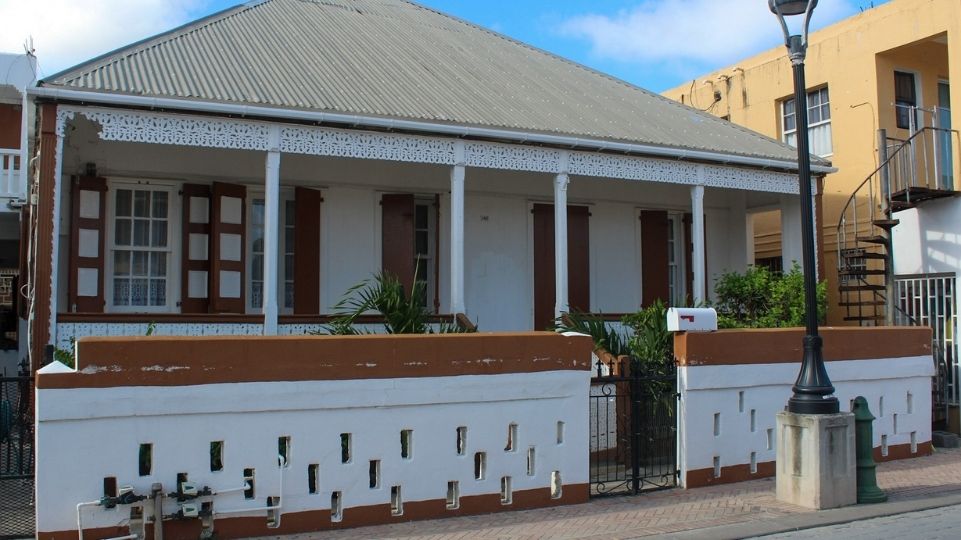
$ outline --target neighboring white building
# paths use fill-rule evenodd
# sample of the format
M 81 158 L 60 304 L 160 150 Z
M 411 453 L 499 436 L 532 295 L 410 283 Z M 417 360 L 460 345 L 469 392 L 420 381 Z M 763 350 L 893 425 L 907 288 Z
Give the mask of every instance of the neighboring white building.
M 430 305 L 439 317 L 464 313 L 483 330 L 543 329 L 556 314 L 571 309 L 615 314 L 633 311 L 659 297 L 671 303 L 707 299 L 719 272 L 744 269 L 753 258 L 748 216 L 752 209 L 776 206 L 795 216 L 799 205 L 795 150 L 786 145 L 514 40 L 421 6 L 399 0 L 314 2 L 270 0 L 238 6 L 113 52 L 47 78 L 30 94 L 40 113 L 33 327 L 35 359 L 48 343 L 65 347 L 74 336 L 143 333 L 149 322 L 162 334 L 296 334 L 319 328 L 348 287 L 384 268 L 409 283 L 414 275 L 427 283 Z M 831 171 L 826 161 L 815 162 L 815 175 Z
M 25 325 L 16 314 L 24 307 L 25 298 L 19 294 L 21 268 L 21 209 L 26 199 L 27 171 L 25 165 L 28 152 L 24 144 L 29 138 L 30 123 L 23 113 L 26 108 L 25 90 L 36 83 L 36 57 L 31 54 L 16 54 L 0 53 L 0 375 L 14 376 L 18 371 L 18 365 L 26 356 Z

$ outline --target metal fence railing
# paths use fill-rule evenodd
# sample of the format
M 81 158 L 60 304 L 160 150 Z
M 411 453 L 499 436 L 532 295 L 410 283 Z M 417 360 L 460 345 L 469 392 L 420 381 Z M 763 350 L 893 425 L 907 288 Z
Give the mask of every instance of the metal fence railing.
M 35 520 L 34 495 L 34 465 L 33 379 L 29 376 L 0 378 L 0 539 L 30 537 L 34 536 Z

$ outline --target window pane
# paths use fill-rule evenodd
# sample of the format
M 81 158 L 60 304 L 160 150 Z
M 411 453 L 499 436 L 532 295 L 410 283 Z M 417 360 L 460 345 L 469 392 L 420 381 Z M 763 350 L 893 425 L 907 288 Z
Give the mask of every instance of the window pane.
M 427 279 L 427 273 L 428 269 L 427 260 L 422 257 L 415 259 L 415 274 L 418 281 Z
M 820 112 L 819 108 L 809 109 L 809 124 L 817 123 L 821 121 Z
M 150 221 L 147 219 L 136 219 L 134 222 L 133 246 L 141 246 L 145 247 L 149 245 L 149 225 Z
M 251 279 L 257 281 L 263 281 L 263 254 L 253 254 L 251 258 Z
M 148 206 L 149 203 L 150 191 L 136 190 L 134 193 L 134 217 L 149 217 Z
M 129 305 L 130 297 L 129 299 L 130 293 L 129 281 L 126 279 L 114 279 L 114 288 L 113 303 L 118 306 Z
M 285 202 L 285 222 L 286 226 L 291 227 L 295 226 L 295 202 L 293 201 L 289 200 Z
M 263 308 L 263 282 L 253 282 L 251 288 L 251 306 L 254 308 Z
M 784 121 L 784 132 L 790 132 L 796 129 L 796 117 L 792 114 L 788 116 L 785 116 Z
M 163 252 L 155 252 L 150 254 L 151 265 L 150 266 L 150 273 L 151 277 L 165 277 L 167 274 L 167 254 Z
M 131 221 L 128 219 L 117 219 L 115 226 L 115 245 L 128 246 L 131 244 Z
M 424 229 L 428 228 L 428 205 L 416 205 L 415 224 L 415 229 Z
M 151 246 L 156 247 L 167 247 L 167 220 L 153 220 L 151 226 L 152 233 L 151 242 Z
M 131 216 L 131 190 L 121 189 L 116 191 L 116 208 L 115 212 L 117 216 Z
M 254 199 L 252 203 L 252 220 L 254 225 L 264 225 L 264 199 Z
M 791 99 L 784 102 L 784 112 L 785 116 L 793 114 L 795 111 L 795 100 Z
M 168 193 L 164 191 L 155 191 L 153 194 L 153 201 L 152 216 L 155 218 L 167 218 L 168 206 L 167 202 L 168 197 Z
M 264 249 L 264 242 L 263 237 L 261 231 L 255 231 L 256 236 L 253 241 L 252 246 L 252 252 L 263 253 Z
M 292 308 L 294 304 L 294 283 L 289 281 L 285 283 L 285 290 L 284 307 L 288 308 Z
M 154 279 L 150 281 L 150 306 L 162 306 L 166 305 L 166 280 L 162 279 Z
M 147 252 L 134 251 L 132 254 L 132 275 L 139 276 L 147 276 Z
M 294 237 L 295 233 L 293 228 L 285 228 L 284 233 L 284 247 L 283 245 L 284 252 L 292 252 L 294 248 L 295 242 Z
M 116 251 L 114 254 L 114 274 L 119 275 L 129 275 L 130 271 L 130 252 L 126 251 Z
M 428 231 L 424 230 L 418 230 L 415 234 L 415 254 L 428 255 Z
M 291 281 L 295 278 L 293 277 L 294 271 L 294 255 L 292 254 L 285 255 L 284 278 L 287 281 Z
M 146 306 L 148 299 L 148 292 L 147 279 L 131 279 L 130 300 L 130 305 L 139 306 Z

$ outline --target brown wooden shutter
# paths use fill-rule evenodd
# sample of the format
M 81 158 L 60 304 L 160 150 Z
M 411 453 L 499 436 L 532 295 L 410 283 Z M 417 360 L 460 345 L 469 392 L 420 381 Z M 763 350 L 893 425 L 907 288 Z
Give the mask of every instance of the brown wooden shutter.
M 185 184 L 182 188 L 182 242 L 181 313 L 205 313 L 209 311 L 210 303 L 210 253 L 211 237 L 210 239 L 211 191 L 210 186 L 205 185 Z
M 245 186 L 215 182 L 211 189 L 210 258 L 210 304 L 213 312 L 222 313 L 245 313 L 245 291 L 246 213 L 245 208 L 246 190 Z M 276 234 L 276 231 L 265 231 L 265 234 Z M 265 286 L 276 286 L 276 284 L 265 284 Z
M 382 213 L 382 269 L 398 278 L 406 291 L 410 292 L 414 279 L 414 215 L 415 209 L 414 196 L 410 194 L 384 194 L 381 199 Z
M 294 243 L 294 314 L 318 314 L 320 310 L 319 288 L 320 278 L 320 217 L 322 197 L 319 191 L 300 187 L 295 187 Z
M 534 323 L 534 330 L 545 330 L 553 325 L 556 294 L 554 219 L 553 206 L 549 204 L 534 204 L 532 209 L 533 219 L 533 241 Z
M 659 299 L 668 304 L 670 289 L 669 283 L 668 244 L 668 235 L 669 219 L 666 211 L 652 211 L 646 210 L 641 212 L 640 218 L 641 222 L 642 294 L 642 306 L 648 306 Z
M 72 177 L 71 184 L 72 219 L 69 267 L 68 288 L 69 310 L 75 312 L 104 312 L 104 276 L 106 211 L 106 182 L 104 178 L 96 177 Z
M 572 312 L 590 312 L 590 264 L 589 241 L 589 208 L 585 206 L 568 206 L 567 224 L 568 252 L 568 297 L 569 307 Z

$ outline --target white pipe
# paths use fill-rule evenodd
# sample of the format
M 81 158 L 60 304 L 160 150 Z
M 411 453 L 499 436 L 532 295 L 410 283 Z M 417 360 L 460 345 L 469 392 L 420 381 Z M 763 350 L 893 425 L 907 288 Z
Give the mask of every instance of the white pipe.
M 518 143 L 537 143 L 667 157 L 678 159 L 686 159 L 797 171 L 798 166 L 796 161 L 744 156 L 715 152 L 666 147 L 646 144 L 624 143 L 578 137 L 524 132 L 492 128 L 473 127 L 412 120 L 407 120 L 327 112 L 294 110 L 274 107 L 255 106 L 171 98 L 110 94 L 50 87 L 37 87 L 27 89 L 28 94 L 38 97 L 67 100 L 88 103 L 98 103 L 162 109 L 167 109 L 325 123 L 333 123 L 367 127 L 393 129 L 425 133 L 512 140 Z M 827 174 L 837 172 L 837 168 L 821 165 L 811 165 L 812 172 Z
M 96 506 L 100 506 L 100 500 L 96 501 L 91 501 L 78 503 L 76 507 L 77 511 L 77 518 L 78 532 L 79 540 L 83 540 L 83 531 L 81 509 L 85 507 Z
M 210 496 L 215 496 L 225 494 L 245 491 L 250 488 L 250 484 L 245 481 L 244 486 L 237 488 L 232 488 L 221 490 L 214 491 Z
M 243 508 L 224 510 L 214 510 L 213 516 L 224 515 L 246 513 L 257 511 L 278 511 L 282 509 L 283 505 L 283 486 L 284 470 L 286 467 L 286 461 L 283 456 L 278 455 L 279 465 L 279 483 L 278 504 L 275 506 L 268 506 Z

